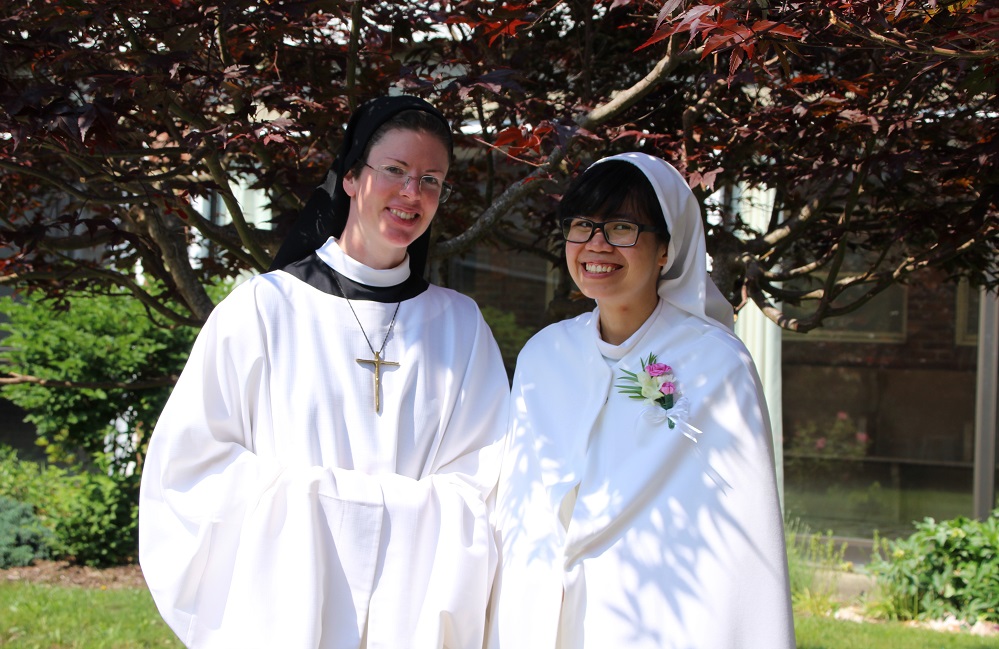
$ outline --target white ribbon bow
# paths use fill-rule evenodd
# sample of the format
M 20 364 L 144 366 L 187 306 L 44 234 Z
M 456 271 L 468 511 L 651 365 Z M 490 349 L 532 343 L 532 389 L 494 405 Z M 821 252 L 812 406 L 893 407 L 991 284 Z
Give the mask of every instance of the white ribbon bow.
M 685 421 L 689 408 L 689 403 L 686 397 L 680 397 L 669 410 L 665 410 L 659 405 L 650 406 L 642 410 L 641 418 L 646 424 L 657 426 L 671 422 L 680 429 L 681 433 L 693 442 L 697 443 L 696 435 L 704 434 L 700 430 Z

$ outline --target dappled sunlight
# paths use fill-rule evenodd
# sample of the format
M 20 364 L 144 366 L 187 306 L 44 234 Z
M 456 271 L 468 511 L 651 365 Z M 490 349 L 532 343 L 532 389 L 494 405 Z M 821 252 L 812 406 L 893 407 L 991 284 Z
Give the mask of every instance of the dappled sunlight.
M 555 585 L 545 596 L 557 598 L 564 588 L 563 633 L 581 633 L 587 643 L 610 641 L 604 629 L 631 636 L 633 646 L 703 647 L 704 639 L 689 634 L 702 627 L 717 646 L 729 646 L 735 628 L 762 628 L 752 609 L 757 604 L 778 617 L 789 615 L 786 562 L 769 435 L 760 399 L 747 372 L 747 357 L 736 348 L 717 350 L 694 344 L 668 358 L 690 408 L 674 428 L 655 418 L 642 417 L 642 403 L 616 397 L 612 371 L 604 360 L 571 362 L 557 373 L 587 378 L 572 384 L 572 402 L 560 409 L 549 406 L 555 393 L 545 388 L 556 373 L 542 371 L 529 382 L 515 382 L 511 436 L 500 491 L 500 522 L 503 538 L 503 570 L 524 571 L 528 585 L 544 571 Z M 518 576 L 503 572 L 504 589 Z M 625 636 L 615 635 L 613 642 L 626 642 Z

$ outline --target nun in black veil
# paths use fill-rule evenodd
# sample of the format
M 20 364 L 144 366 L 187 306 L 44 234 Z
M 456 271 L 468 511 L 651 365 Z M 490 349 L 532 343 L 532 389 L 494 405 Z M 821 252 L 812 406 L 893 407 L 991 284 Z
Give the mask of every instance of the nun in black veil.
M 415 111 L 425 113 L 427 117 L 439 120 L 441 127 L 432 126 L 447 150 L 449 161 L 453 153 L 453 143 L 447 119 L 434 107 L 422 99 L 406 95 L 376 98 L 367 102 L 357 109 L 349 120 L 341 147 L 330 169 L 325 183 L 314 191 L 276 255 L 269 270 L 280 269 L 311 254 L 324 244 L 330 236 L 339 237 L 344 228 L 350 207 L 350 197 L 338 180 L 343 178 L 352 168 L 365 161 L 370 146 L 376 140 L 375 136 L 387 122 L 404 111 Z M 426 264 L 429 245 L 429 228 L 410 246 L 410 263 L 415 275 L 422 277 Z M 446 195 L 439 202 L 447 201 Z
M 397 96 L 374 99 L 355 111 L 325 185 L 315 191 L 267 273 L 243 283 L 216 308 L 198 338 L 187 365 L 152 435 L 144 466 L 140 502 L 140 563 L 161 614 L 186 645 L 202 647 L 482 647 L 486 606 L 497 560 L 485 499 L 496 481 L 498 446 L 505 432 L 509 387 L 497 345 L 473 300 L 424 279 L 431 220 L 452 191 L 445 180 L 452 156 L 451 126 L 436 108 L 416 97 Z

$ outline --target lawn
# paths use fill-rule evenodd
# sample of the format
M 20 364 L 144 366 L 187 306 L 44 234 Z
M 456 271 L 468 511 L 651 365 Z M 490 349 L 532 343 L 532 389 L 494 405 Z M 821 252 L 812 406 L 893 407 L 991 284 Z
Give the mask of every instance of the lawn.
M 159 617 L 148 591 L 134 588 L 105 589 L 6 581 L 0 583 L 0 647 L 12 649 L 107 649 L 178 648 L 182 646 Z M 965 634 L 954 634 L 910 627 L 897 623 L 860 623 L 799 614 L 796 619 L 797 649 L 986 649 L 999 647 L 999 637 L 981 638 Z
M 8 581 L 0 584 L 0 647 L 14 649 L 107 649 L 178 648 L 183 647 L 159 616 L 149 592 L 145 589 L 125 588 L 101 589 Z
M 999 637 L 978 637 L 963 633 L 951 633 L 905 626 L 900 623 L 864 623 L 836 620 L 828 617 L 796 616 L 795 623 L 798 649 L 996 649 L 999 645 Z

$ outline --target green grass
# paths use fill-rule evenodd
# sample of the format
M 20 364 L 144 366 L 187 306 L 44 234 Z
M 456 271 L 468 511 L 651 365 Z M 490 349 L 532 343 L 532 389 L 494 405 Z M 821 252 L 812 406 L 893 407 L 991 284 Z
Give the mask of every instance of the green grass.
M 143 589 L 93 589 L 14 582 L 0 583 L 0 647 L 7 649 L 101 649 L 176 648 L 183 647 L 160 617 L 149 593 Z
M 797 649 L 995 649 L 999 644 L 997 637 L 988 638 L 909 627 L 899 623 L 860 623 L 813 616 L 796 616 L 795 622 L 797 643 Z
M 12 649 L 107 649 L 178 648 L 183 647 L 159 617 L 148 591 L 137 589 L 102 590 L 11 582 L 0 583 L 0 647 Z M 859 623 L 803 614 L 798 612 L 795 620 L 798 649 L 996 649 L 999 639 L 977 637 L 908 627 L 900 623 Z

